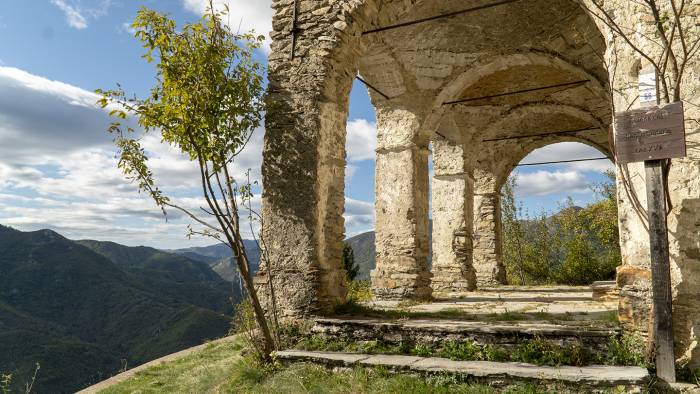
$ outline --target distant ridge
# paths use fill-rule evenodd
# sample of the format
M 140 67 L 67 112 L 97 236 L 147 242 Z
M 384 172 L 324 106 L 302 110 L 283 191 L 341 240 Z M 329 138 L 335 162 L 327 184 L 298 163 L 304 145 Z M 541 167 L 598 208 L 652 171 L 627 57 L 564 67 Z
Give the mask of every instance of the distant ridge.
M 133 248 L 109 242 L 89 241 L 72 241 L 51 230 L 24 232 L 0 225 L 0 350 L 0 372 L 14 374 L 15 391 L 23 390 L 23 382 L 30 379 L 37 361 L 41 366 L 34 389 L 38 392 L 72 392 L 112 375 L 125 366 L 131 367 L 156 358 L 227 334 L 230 328 L 231 296 L 236 300 L 241 297 L 206 264 L 180 256 L 144 247 Z

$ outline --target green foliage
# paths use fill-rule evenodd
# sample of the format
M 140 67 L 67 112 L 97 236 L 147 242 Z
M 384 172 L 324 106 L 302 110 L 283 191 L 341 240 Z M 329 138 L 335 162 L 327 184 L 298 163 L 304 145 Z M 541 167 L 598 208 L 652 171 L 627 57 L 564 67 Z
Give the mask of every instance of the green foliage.
M 155 85 L 146 99 L 127 96 L 122 88 L 98 92 L 101 96 L 98 105 L 111 110 L 110 115 L 118 118 L 107 130 L 112 133 L 119 151 L 118 166 L 127 178 L 138 185 L 139 190 L 149 195 L 166 215 L 166 208 L 178 209 L 194 221 L 197 227 L 188 226 L 189 234 L 210 237 L 227 244 L 231 248 L 240 276 L 245 283 L 258 327 L 264 339 L 264 356 L 267 361 L 276 346 L 264 311 L 261 306 L 250 274 L 251 270 L 241 233 L 241 208 L 247 215 L 250 222 L 261 219 L 252 209 L 253 184 L 250 180 L 250 171 L 244 174 L 234 174 L 234 162 L 262 121 L 264 108 L 263 68 L 252 58 L 253 50 L 261 46 L 264 36 L 234 33 L 222 20 L 229 13 L 226 6 L 222 12 L 214 10 L 214 1 L 209 1 L 209 8 L 199 21 L 177 28 L 174 20 L 167 15 L 142 7 L 131 26 L 145 51 L 144 58 L 155 65 L 156 74 Z M 122 124 L 132 114 L 145 134 L 157 130 L 162 143 L 180 152 L 197 166 L 202 196 L 206 203 L 200 211 L 192 211 L 174 201 L 160 189 L 148 165 L 148 156 L 131 126 Z M 235 175 L 243 175 L 243 182 L 236 180 Z
M 503 256 L 509 283 L 519 285 L 550 284 L 584 285 L 599 280 L 605 280 L 614 277 L 615 270 L 621 260 L 618 236 L 617 207 L 615 194 L 614 173 L 607 173 L 609 180 L 592 187 L 602 199 L 583 208 L 576 207 L 570 197 L 560 208 L 559 213 L 549 217 L 543 213 L 533 218 L 517 204 L 513 192 L 516 185 L 516 177 L 509 178 L 502 190 Z
M 114 90 L 96 90 L 102 97 L 97 104 L 111 109 L 110 115 L 119 118 L 108 130 L 116 135 L 115 142 L 120 151 L 118 164 L 126 176 L 137 183 L 140 189 L 150 195 L 160 207 L 170 206 L 170 199 L 159 189 L 147 164 L 148 157 L 138 138 L 129 135 L 134 129 L 121 123 L 130 115 L 136 115 L 138 123 L 146 132 L 158 129 L 164 142 L 181 151 L 191 159 L 214 174 L 218 174 L 246 144 L 251 134 L 261 123 L 264 108 L 262 67 L 252 59 L 252 51 L 260 46 L 264 38 L 250 34 L 234 34 L 221 20 L 225 12 L 207 12 L 199 22 L 187 24 L 178 30 L 174 22 L 167 15 L 142 7 L 131 27 L 147 52 L 142 56 L 149 62 L 155 62 L 157 84 L 151 90 L 149 98 L 128 97 L 121 87 Z
M 606 348 L 606 352 L 602 354 L 598 361 L 602 364 L 623 365 L 634 365 L 642 367 L 650 368 L 651 364 L 647 359 L 645 353 L 646 346 L 644 338 L 638 334 L 626 333 L 619 337 L 609 338 Z
M 692 383 L 700 387 L 700 368 L 693 370 L 688 367 L 689 366 L 685 366 L 677 370 L 676 374 L 679 381 Z
M 554 345 L 539 338 L 521 342 L 510 356 L 512 361 L 515 361 L 543 365 L 557 366 L 564 365 L 571 365 L 580 366 L 588 364 L 593 359 L 590 354 L 581 347 L 576 345 L 564 347 Z
M 372 300 L 373 296 L 371 290 L 371 285 L 369 281 L 354 280 L 348 283 L 348 292 L 347 299 L 352 300 L 355 302 L 364 302 Z
M 348 281 L 351 282 L 355 280 L 359 272 L 359 267 L 355 263 L 353 248 L 348 243 L 344 243 L 342 254 L 342 260 L 343 266 L 346 272 Z
M 9 394 L 11 389 L 12 379 L 12 374 L 10 374 L 0 373 L 0 393 L 3 394 Z

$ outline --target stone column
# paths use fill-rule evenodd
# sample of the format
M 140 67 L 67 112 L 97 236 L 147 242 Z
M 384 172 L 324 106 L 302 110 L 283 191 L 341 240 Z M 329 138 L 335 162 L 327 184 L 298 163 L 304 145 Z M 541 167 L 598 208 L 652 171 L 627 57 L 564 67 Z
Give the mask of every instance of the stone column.
M 341 261 L 344 232 L 344 217 L 345 128 L 349 94 L 356 71 L 359 47 L 354 29 L 362 29 L 358 23 L 352 29 L 344 22 L 333 27 L 346 12 L 341 4 L 331 5 L 327 0 L 304 3 L 298 7 L 298 26 L 309 26 L 296 34 L 294 58 L 290 60 L 291 36 L 287 30 L 292 24 L 294 2 L 275 0 L 274 4 L 272 52 L 269 57 L 269 77 L 262 173 L 264 186 L 262 198 L 262 206 L 264 247 L 271 267 L 263 263 L 255 281 L 261 300 L 269 310 L 274 305 L 280 317 L 293 319 L 332 310 L 335 305 L 344 301 L 346 293 L 345 276 Z M 328 40 L 317 39 L 322 33 Z M 322 7 L 323 13 L 313 12 Z
M 476 275 L 477 287 L 501 285 L 506 283 L 506 274 L 502 260 L 502 235 L 500 201 L 500 195 L 495 177 L 491 171 L 480 169 L 475 169 L 474 176 L 474 225 L 473 248 L 473 263 Z
M 378 144 L 376 164 L 375 201 L 376 268 L 371 272 L 372 290 L 376 298 L 386 300 L 427 299 L 431 297 L 430 279 L 431 275 L 427 266 L 429 221 L 428 214 L 428 153 L 427 144 L 416 144 L 414 140 L 420 126 L 419 119 L 409 111 L 397 109 L 387 110 L 378 110 L 377 118 L 378 128 Z
M 433 144 L 433 164 L 434 174 L 432 182 L 432 217 L 433 221 L 432 242 L 433 248 L 432 271 L 433 275 L 432 284 L 434 294 L 454 292 L 462 292 L 474 290 L 476 286 L 476 279 L 472 259 L 473 187 L 473 181 L 470 169 L 466 162 L 463 145 L 444 140 L 435 140 Z M 460 253 L 456 253 L 454 248 L 455 232 L 461 230 L 465 231 L 464 239 L 466 243 Z

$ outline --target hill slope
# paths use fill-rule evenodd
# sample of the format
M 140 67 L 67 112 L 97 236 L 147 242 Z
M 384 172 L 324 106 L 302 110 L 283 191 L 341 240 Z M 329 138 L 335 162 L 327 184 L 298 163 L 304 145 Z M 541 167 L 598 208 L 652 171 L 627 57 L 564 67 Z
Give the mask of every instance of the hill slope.
M 376 264 L 375 234 L 374 231 L 370 231 L 356 235 L 345 240 L 345 243 L 349 244 L 353 250 L 355 262 L 359 269 L 357 280 L 370 280 L 370 271 L 374 269 Z M 429 242 L 428 265 L 431 266 L 432 260 L 432 219 L 429 223 Z
M 88 240 L 81 240 L 76 242 L 107 258 L 123 270 L 135 274 L 145 286 L 180 301 L 224 313 L 232 313 L 232 304 L 228 298 L 240 299 L 240 291 L 232 289 L 231 285 L 224 280 L 206 263 L 180 255 L 142 246 L 136 247 L 129 247 L 111 242 Z
M 169 284 L 178 283 L 170 278 L 162 281 L 148 277 L 156 273 L 152 270 L 123 269 L 111 260 L 81 244 L 67 239 L 52 231 L 22 232 L 0 225 L 0 350 L 0 371 L 14 374 L 16 384 L 20 385 L 30 376 L 36 362 L 42 364 L 35 386 L 37 392 L 71 392 L 114 373 L 123 365 L 133 366 L 168 353 L 198 344 L 207 339 L 226 335 L 230 325 L 229 318 L 220 311 L 195 306 L 163 289 Z
M 235 261 L 233 261 L 231 249 L 227 246 L 223 244 L 215 244 L 210 246 L 200 247 L 193 247 L 168 251 L 191 259 L 206 263 L 224 280 L 228 282 L 238 282 L 238 273 Z M 256 242 L 252 240 L 244 240 L 244 244 L 251 266 L 251 271 L 253 274 L 257 272 L 259 267 L 261 256 L 261 252 Z

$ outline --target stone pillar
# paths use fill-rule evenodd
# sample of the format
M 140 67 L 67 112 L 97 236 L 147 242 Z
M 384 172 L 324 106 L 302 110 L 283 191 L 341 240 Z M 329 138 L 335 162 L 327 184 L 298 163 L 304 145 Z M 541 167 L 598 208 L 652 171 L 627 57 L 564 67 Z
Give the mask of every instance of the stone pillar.
M 474 290 L 476 286 L 476 279 L 472 259 L 473 187 L 473 181 L 470 169 L 466 162 L 465 153 L 463 146 L 446 140 L 435 140 L 433 144 L 433 164 L 434 174 L 432 182 L 432 217 L 433 221 L 432 242 L 433 248 L 432 271 L 433 275 L 432 286 L 434 293 L 464 292 Z M 456 254 L 454 248 L 455 231 L 466 230 L 465 238 L 466 244 L 461 254 Z
M 290 59 L 291 37 L 286 31 L 292 24 L 294 2 L 274 1 L 273 40 L 268 69 L 268 105 L 265 123 L 266 128 L 263 155 L 262 234 L 270 268 L 263 261 L 255 281 L 261 300 L 269 311 L 274 304 L 280 317 L 294 319 L 322 312 L 330 312 L 336 304 L 343 302 L 346 296 L 345 275 L 341 260 L 344 235 L 344 217 L 345 128 L 350 90 L 357 68 L 358 51 L 357 34 L 345 23 L 334 29 L 334 24 L 346 12 L 340 4 L 326 7 L 323 13 L 312 12 L 327 5 L 328 1 L 306 2 L 298 9 L 298 25 L 315 27 L 301 30 L 296 36 L 294 59 Z M 272 282 L 275 298 L 272 304 L 270 286 Z M 327 40 L 318 40 L 320 33 L 327 34 Z
M 378 144 L 376 164 L 375 201 L 376 268 L 371 272 L 372 290 L 376 299 L 390 300 L 427 299 L 431 297 L 430 279 L 431 275 L 427 266 L 429 221 L 428 214 L 428 153 L 427 144 L 416 144 L 414 140 L 420 126 L 419 119 L 410 111 L 394 109 L 390 110 L 378 110 L 377 118 L 378 130 Z
M 474 224 L 473 247 L 473 263 L 478 287 L 501 285 L 506 283 L 506 274 L 502 260 L 502 233 L 500 203 L 500 195 L 495 177 L 491 171 L 476 168 L 474 172 Z

